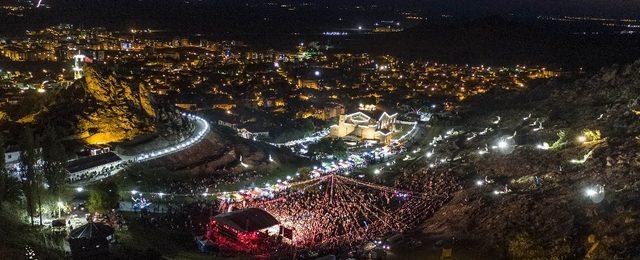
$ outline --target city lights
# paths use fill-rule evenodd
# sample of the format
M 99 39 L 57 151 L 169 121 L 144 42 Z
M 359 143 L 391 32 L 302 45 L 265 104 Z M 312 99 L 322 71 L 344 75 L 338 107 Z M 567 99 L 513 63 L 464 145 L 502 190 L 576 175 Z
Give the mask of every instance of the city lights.
M 464 20 L 464 26 L 492 27 L 495 19 L 468 20 L 459 15 L 427 16 L 420 7 L 388 9 L 394 20 L 365 16 L 384 12 L 388 7 L 366 2 L 342 5 L 325 25 L 293 28 L 292 17 L 331 12 L 332 5 L 277 2 L 242 4 L 254 16 L 230 20 L 273 25 L 273 29 L 243 32 L 245 26 L 225 27 L 227 14 L 214 24 L 232 31 L 220 35 L 197 26 L 179 31 L 152 22 L 154 29 L 108 26 L 90 27 L 63 23 L 52 26 L 25 26 L 24 37 L 0 35 L 0 56 L 12 65 L 0 74 L 0 139 L 4 140 L 6 165 L 17 185 L 0 203 L 15 211 L 17 229 L 30 239 L 51 231 L 64 235 L 31 248 L 8 249 L 35 259 L 47 258 L 49 254 L 76 257 L 77 244 L 119 258 L 148 254 L 135 241 L 157 242 L 153 255 L 247 258 L 407 258 L 410 249 L 428 246 L 450 258 L 453 251 L 483 252 L 474 247 L 489 246 L 501 255 L 523 258 L 513 245 L 544 249 L 553 241 L 561 241 L 562 250 L 537 250 L 539 258 L 594 258 L 590 254 L 598 244 L 598 256 L 611 252 L 629 259 L 631 241 L 613 231 L 633 230 L 633 199 L 636 158 L 638 101 L 626 94 L 636 93 L 633 80 L 621 80 L 640 69 L 640 63 L 617 67 L 610 73 L 597 72 L 597 59 L 583 59 L 571 64 L 515 65 L 521 55 L 507 57 L 514 47 L 497 56 L 469 51 L 473 59 L 465 61 L 461 51 L 445 52 L 437 61 L 431 60 L 429 39 Z M 34 1 L 0 9 L 0 15 L 15 15 L 25 21 L 54 16 L 60 11 L 55 2 Z M 603 36 L 640 27 L 640 22 L 602 19 L 588 27 Z M 209 13 L 203 10 L 227 10 L 186 1 L 174 15 Z M 101 238 L 81 242 L 82 234 L 102 235 L 102 225 L 112 239 L 124 235 L 113 248 Z M 457 243 L 453 237 L 460 233 L 499 244 Z M 490 37 L 482 36 L 507 46 L 529 38 Z M 20 233 L 5 235 L 10 245 L 24 246 Z M 589 234 L 613 237 L 602 244 L 584 240 Z M 67 180 L 69 195 L 62 191 L 53 170 Z M 452 46 L 474 39 L 444 36 Z M 544 232 L 523 233 L 519 227 L 528 225 Z M 424 230 L 438 232 L 437 246 L 433 248 L 430 234 Z M 273 11 L 291 13 L 272 20 Z M 574 67 L 593 61 L 585 72 Z M 450 223 L 482 223 L 471 228 Z M 490 52 L 494 43 L 475 46 Z M 545 63 L 549 57 L 521 61 Z M 181 12 L 193 5 L 202 12 Z M 603 201 L 607 192 L 607 205 L 594 205 Z M 285 23 L 286 34 L 276 23 Z M 567 218 L 572 229 L 567 237 Z M 570 85 L 566 82 L 589 76 Z M 584 53 L 601 54 L 589 48 Z M 126 239 L 135 230 L 136 239 Z M 467 30 L 446 30 L 458 34 Z M 518 49 L 516 54 L 532 53 Z

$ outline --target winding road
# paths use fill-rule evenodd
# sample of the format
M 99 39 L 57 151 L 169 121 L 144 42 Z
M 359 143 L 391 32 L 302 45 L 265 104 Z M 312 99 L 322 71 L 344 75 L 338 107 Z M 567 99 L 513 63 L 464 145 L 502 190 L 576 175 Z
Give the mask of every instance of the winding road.
M 158 149 L 134 155 L 125 155 L 117 154 L 122 159 L 122 163 L 136 163 L 143 162 L 173 154 L 189 148 L 203 140 L 205 136 L 209 133 L 211 128 L 209 123 L 203 118 L 199 116 L 185 113 L 181 113 L 182 116 L 194 122 L 195 126 L 194 130 L 190 137 L 175 144 Z M 119 167 L 106 174 L 102 174 L 89 179 L 85 179 L 71 183 L 72 186 L 78 187 L 96 182 L 103 179 L 114 175 L 127 167 Z

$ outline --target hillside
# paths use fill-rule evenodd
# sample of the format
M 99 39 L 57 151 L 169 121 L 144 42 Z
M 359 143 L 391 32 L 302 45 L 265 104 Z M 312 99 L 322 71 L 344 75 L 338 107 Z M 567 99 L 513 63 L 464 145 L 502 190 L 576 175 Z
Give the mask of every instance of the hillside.
M 637 239 L 640 235 L 640 192 L 640 106 L 638 97 L 640 93 L 640 61 L 630 65 L 608 67 L 593 75 L 557 80 L 517 92 L 496 92 L 472 99 L 462 106 L 458 117 L 448 119 L 461 134 L 436 147 L 436 154 L 449 158 L 462 157 L 444 167 L 424 168 L 415 174 L 432 174 L 443 172 L 459 177 L 462 188 L 423 225 L 423 232 L 432 237 L 445 236 L 454 241 L 454 248 L 470 248 L 479 255 L 508 257 L 518 259 L 556 259 L 594 257 L 598 259 L 612 259 L 617 257 L 627 259 L 640 257 L 640 246 Z M 491 147 L 513 135 L 513 150 Z M 479 153 L 487 146 L 487 154 Z M 486 128 L 488 133 L 480 135 Z
M 110 74 L 102 74 L 91 67 L 85 67 L 85 77 L 76 81 L 70 86 L 55 93 L 51 103 L 46 105 L 43 110 L 23 118 L 19 121 L 24 123 L 36 121 L 38 125 L 53 126 L 66 132 L 65 134 L 70 135 L 77 139 L 84 139 L 87 143 L 97 144 L 115 142 L 130 139 L 143 133 L 149 133 L 155 129 L 156 111 L 150 99 L 148 90 L 141 83 L 138 87 L 132 86 Z

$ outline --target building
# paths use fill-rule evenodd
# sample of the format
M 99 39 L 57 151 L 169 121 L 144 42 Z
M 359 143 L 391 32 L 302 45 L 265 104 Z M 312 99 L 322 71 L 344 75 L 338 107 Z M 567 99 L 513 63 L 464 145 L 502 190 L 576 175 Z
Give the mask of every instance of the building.
M 4 155 L 5 159 L 5 164 L 8 169 L 13 167 L 15 165 L 19 164 L 21 161 L 21 152 L 18 147 L 19 146 L 9 146 L 6 150 Z
M 9 172 L 13 174 L 14 176 L 19 177 L 21 173 L 22 161 L 22 151 L 18 145 L 12 145 L 7 147 L 4 154 L 5 160 L 5 169 Z M 36 167 L 40 167 L 43 163 L 40 157 L 38 159 L 36 163 Z M 38 157 L 42 154 L 42 148 L 40 147 L 35 151 Z
M 346 115 L 339 115 L 338 125 L 332 125 L 330 131 L 331 136 L 342 138 L 349 138 L 358 141 L 375 141 L 379 143 L 387 144 L 391 143 L 393 134 L 396 132 L 396 125 L 397 114 L 389 114 L 385 112 L 373 111 L 368 115 L 367 113 L 361 111 Z
M 267 212 L 261 209 L 255 208 L 248 208 L 230 212 L 217 215 L 209 224 L 209 228 L 206 237 L 209 241 L 214 241 L 218 244 L 233 243 L 238 243 L 247 249 L 256 248 L 264 238 L 280 234 L 280 223 L 277 219 Z
M 98 174 L 107 173 L 117 169 L 123 161 L 119 156 L 112 152 L 107 152 L 94 156 L 86 157 L 74 160 L 67 162 L 68 179 L 73 180 L 80 180 L 86 177 L 92 176 Z
M 252 132 L 250 131 L 245 128 L 239 128 L 241 129 L 237 129 L 237 131 L 238 135 L 246 139 L 250 139 L 254 140 L 260 138 L 268 138 L 269 136 L 269 132 L 267 131 L 258 131 Z
M 400 22 L 394 21 L 381 21 L 374 24 L 374 27 L 372 31 L 376 33 L 385 33 L 402 32 L 404 29 L 400 26 Z
M 309 118 L 311 117 L 326 121 L 337 117 L 345 113 L 345 108 L 342 104 L 330 103 L 320 108 L 311 108 L 303 111 L 299 111 L 296 115 L 297 118 Z
M 318 80 L 314 79 L 298 79 L 296 86 L 299 88 L 306 88 L 319 90 L 320 89 L 320 85 Z

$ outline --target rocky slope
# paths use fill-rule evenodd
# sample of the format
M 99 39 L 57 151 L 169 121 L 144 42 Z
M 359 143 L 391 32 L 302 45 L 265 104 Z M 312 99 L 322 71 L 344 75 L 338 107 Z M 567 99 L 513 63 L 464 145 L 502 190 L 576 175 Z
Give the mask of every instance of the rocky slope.
M 475 253 L 517 259 L 549 259 L 584 258 L 611 259 L 615 258 L 634 259 L 640 257 L 640 146 L 640 61 L 630 65 L 607 67 L 594 75 L 568 79 L 560 79 L 519 92 L 491 93 L 468 101 L 455 119 L 449 119 L 449 124 L 458 125 L 462 133 L 452 141 L 437 148 L 437 154 L 453 157 L 461 155 L 462 159 L 443 167 L 425 170 L 432 172 L 444 171 L 461 177 L 463 188 L 424 225 L 423 231 L 433 236 L 447 236 L 458 241 L 457 247 L 473 248 Z M 490 149 L 488 154 L 478 155 L 478 149 L 494 145 L 499 138 L 513 135 L 515 149 L 509 154 Z M 599 186 L 604 187 L 602 201 L 594 201 L 586 191 Z M 468 139 L 488 127 L 495 129 L 489 134 Z M 544 149 L 537 147 L 545 142 L 551 146 Z M 501 119 L 498 124 L 493 124 L 499 115 Z M 586 141 L 579 137 L 586 134 Z
M 70 86 L 57 92 L 53 102 L 37 113 L 23 118 L 21 122 L 37 121 L 36 125 L 51 125 L 78 139 L 84 139 L 87 143 L 97 144 L 115 142 L 130 139 L 143 133 L 154 131 L 157 115 L 149 95 L 149 91 L 141 84 L 137 86 L 132 86 L 110 74 L 103 75 L 91 67 L 86 67 L 85 72 L 85 77 L 75 82 Z

